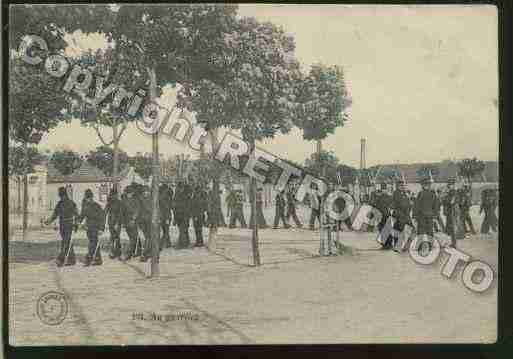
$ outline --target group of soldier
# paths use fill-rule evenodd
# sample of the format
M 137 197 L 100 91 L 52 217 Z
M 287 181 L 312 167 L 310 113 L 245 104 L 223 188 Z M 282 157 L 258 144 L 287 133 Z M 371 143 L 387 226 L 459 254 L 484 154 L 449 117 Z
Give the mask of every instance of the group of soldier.
M 85 266 L 102 264 L 99 237 L 107 225 L 110 235 L 110 258 L 129 260 L 138 256 L 144 263 L 152 254 L 152 199 L 150 186 L 133 183 L 124 188 L 120 196 L 115 186 L 111 191 L 104 209 L 94 200 L 93 192 L 89 189 L 85 191 L 80 213 L 64 187 L 59 188 L 58 194 L 60 199 L 47 225 L 59 217 L 59 229 L 62 240 L 60 252 L 57 258 L 57 266 L 76 264 L 71 235 L 85 219 L 89 243 L 84 262 Z M 451 237 L 451 246 L 456 246 L 456 240 L 464 238 L 467 233 L 476 234 L 469 212 L 472 203 L 470 185 L 455 189 L 455 179 L 450 179 L 444 191 L 431 189 L 431 180 L 426 178 L 421 181 L 422 190 L 415 196 L 407 190 L 403 180 L 397 181 L 395 190 L 391 194 L 384 182 L 364 200 L 380 211 L 382 217 L 377 227 L 380 232 L 393 216 L 393 230 L 402 233 L 406 225 L 416 228 L 417 235 L 425 235 L 432 238 L 435 232 L 444 232 Z M 211 225 L 226 226 L 221 205 L 221 190 L 207 190 L 205 183 L 180 180 L 173 190 L 167 183 L 161 184 L 158 195 L 159 215 L 157 219 L 160 227 L 158 236 L 159 250 L 171 247 L 170 226 L 175 224 L 178 229 L 177 249 L 188 248 L 191 244 L 189 230 L 191 221 L 194 228 L 195 247 L 203 247 L 203 227 Z M 276 194 L 274 203 L 275 207 L 273 229 L 278 228 L 281 222 L 284 228 L 290 228 L 290 219 L 299 228 L 304 227 L 297 215 L 297 203 L 294 186 L 288 186 Z M 480 233 L 497 232 L 497 217 L 495 213 L 498 202 L 498 195 L 495 189 L 482 190 L 480 213 L 485 213 Z M 243 229 L 247 227 L 244 212 L 244 196 L 242 190 L 233 189 L 227 194 L 226 201 L 230 228 L 235 228 L 238 223 Z M 321 221 L 321 206 L 324 199 L 313 192 L 307 197 L 311 208 L 309 224 L 311 230 L 315 230 L 315 223 Z M 256 192 L 256 221 L 259 228 L 269 228 L 263 213 L 263 190 L 260 186 Z M 391 236 L 381 243 L 385 249 L 396 249 L 399 238 Z M 126 253 L 122 254 L 121 237 L 122 228 L 127 234 L 129 241 Z M 352 231 L 351 221 L 349 217 L 343 222 L 338 223 L 338 229 L 345 228 Z M 334 202 L 341 212 L 346 205 L 340 197 Z M 349 192 L 347 187 L 330 185 L 330 190 L 339 189 Z M 253 228 L 253 215 L 249 224 Z M 442 219 L 441 212 L 445 217 L 445 224 Z M 373 227 L 369 225 L 368 230 L 373 231 Z
M 111 259 L 117 258 L 127 260 L 137 257 L 144 263 L 152 254 L 152 198 L 150 186 L 133 183 L 124 188 L 120 196 L 115 186 L 111 191 L 104 208 L 94 200 L 93 192 L 89 189 L 85 190 L 80 214 L 74 201 L 69 198 L 65 186 L 58 189 L 59 200 L 51 217 L 44 223 L 48 225 L 59 218 L 59 231 L 62 239 L 60 251 L 56 261 L 58 266 L 67 265 L 74 265 L 76 261 L 72 243 L 72 234 L 78 230 L 80 224 L 85 220 L 85 224 L 88 241 L 88 251 L 83 262 L 85 266 L 102 264 L 101 249 L 101 244 L 98 239 L 107 226 L 110 236 Z M 178 228 L 178 240 L 175 249 L 181 249 L 190 247 L 189 227 L 192 220 L 195 236 L 195 247 L 200 247 L 204 245 L 203 236 L 203 228 L 207 223 L 207 214 L 210 220 L 216 220 L 213 206 L 220 203 L 216 199 L 211 200 L 212 191 L 208 192 L 203 182 L 189 183 L 183 181 L 179 181 L 174 192 L 166 183 L 162 184 L 159 188 L 158 200 L 159 204 L 159 216 L 158 221 L 160 226 L 158 236 L 159 250 L 171 247 L 170 231 L 171 219 Z M 120 241 L 122 229 L 126 231 L 129 240 L 127 252 L 123 255 Z
M 377 227 L 380 232 L 393 216 L 393 229 L 399 233 L 403 233 L 406 225 L 416 229 L 415 234 L 419 236 L 426 236 L 431 240 L 436 232 L 445 232 L 451 239 L 450 246 L 456 247 L 456 241 L 464 238 L 469 234 L 476 234 L 470 214 L 470 209 L 472 205 L 472 193 L 470 185 L 464 185 L 457 189 L 455 178 L 450 178 L 444 191 L 440 188 L 435 191 L 431 188 L 432 182 L 430 178 L 425 178 L 420 181 L 422 189 L 417 195 L 406 189 L 404 181 L 400 180 L 396 182 L 396 187 L 391 195 L 387 190 L 387 184 L 383 183 L 369 197 L 368 203 L 378 210 L 383 215 Z M 498 203 L 497 189 L 484 189 L 482 193 L 480 213 L 486 213 L 481 228 L 481 234 L 488 234 L 490 230 L 497 231 L 497 217 L 495 213 Z M 382 240 L 383 248 L 398 250 L 397 244 L 403 239 L 392 235 Z M 441 213 L 445 216 L 445 224 L 442 218 Z M 372 231 L 373 227 L 369 225 L 368 230 Z

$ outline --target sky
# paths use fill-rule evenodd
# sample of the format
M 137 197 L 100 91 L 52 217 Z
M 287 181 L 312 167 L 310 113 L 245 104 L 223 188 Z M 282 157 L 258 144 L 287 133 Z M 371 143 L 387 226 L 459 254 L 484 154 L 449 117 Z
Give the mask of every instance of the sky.
M 474 157 L 485 160 L 498 160 L 498 60 L 497 9 L 489 5 L 415 6 L 397 5 L 387 6 L 242 4 L 239 10 L 240 16 L 251 16 L 263 21 L 270 21 L 282 27 L 296 39 L 296 56 L 305 68 L 316 63 L 342 66 L 353 103 L 348 111 L 350 120 L 342 127 L 323 141 L 323 149 L 333 151 L 343 163 L 359 167 L 360 155 L 360 138 L 366 138 L 367 147 L 366 156 L 367 166 L 379 164 L 425 162 Z M 44 138 L 41 144 L 43 148 L 70 148 L 83 153 L 99 145 L 95 130 L 82 128 L 77 121 L 69 125 L 62 125 Z M 259 145 L 272 153 L 302 163 L 315 149 L 315 144 L 303 140 L 299 129 L 264 142 Z M 127 130 L 120 146 L 130 154 L 151 151 L 151 140 L 134 127 Z M 160 148 L 165 157 L 179 153 L 195 153 L 168 138 L 160 140 Z M 102 47 L 101 37 L 75 36 L 76 46 L 82 49 Z

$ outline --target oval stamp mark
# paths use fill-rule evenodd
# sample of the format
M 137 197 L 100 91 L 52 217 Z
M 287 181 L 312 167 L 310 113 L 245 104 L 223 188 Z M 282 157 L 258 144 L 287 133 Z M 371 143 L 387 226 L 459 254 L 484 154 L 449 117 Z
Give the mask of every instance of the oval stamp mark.
M 42 322 L 48 325 L 57 325 L 63 322 L 67 315 L 68 311 L 68 300 L 65 294 L 55 291 L 50 291 L 43 294 L 38 300 L 36 310 L 38 316 Z

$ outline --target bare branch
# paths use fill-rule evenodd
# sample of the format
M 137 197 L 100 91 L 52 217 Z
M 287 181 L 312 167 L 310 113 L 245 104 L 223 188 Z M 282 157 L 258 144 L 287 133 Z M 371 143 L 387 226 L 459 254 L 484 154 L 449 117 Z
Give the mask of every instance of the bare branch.
M 114 140 L 110 141 L 111 142 L 106 142 L 101 134 L 98 126 L 94 125 L 92 127 L 94 128 L 100 140 L 105 146 L 109 146 L 113 144 Z

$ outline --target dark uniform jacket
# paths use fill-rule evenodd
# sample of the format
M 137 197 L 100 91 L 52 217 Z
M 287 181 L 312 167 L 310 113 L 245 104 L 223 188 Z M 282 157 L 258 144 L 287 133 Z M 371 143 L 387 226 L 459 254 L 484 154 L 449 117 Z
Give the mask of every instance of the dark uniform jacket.
M 196 189 L 192 194 L 190 206 L 191 206 L 191 215 L 194 217 L 199 217 L 203 215 L 204 215 L 208 208 L 208 196 L 207 192 L 201 189 Z
M 275 201 L 276 207 L 279 209 L 285 209 L 286 203 L 284 196 L 280 193 L 279 192 L 276 196 Z
M 105 208 L 105 212 L 107 216 L 109 227 L 114 227 L 112 226 L 120 225 L 122 222 L 122 214 L 123 216 L 122 209 L 122 201 L 115 197 L 109 197 L 107 204 Z
M 68 199 L 70 198 L 60 199 L 56 206 L 51 217 L 48 222 L 53 222 L 58 216 L 59 220 L 59 226 L 62 230 L 62 227 L 68 225 L 72 226 L 75 224 L 75 220 L 78 216 L 78 212 L 76 204 L 72 200 Z
M 392 197 L 388 194 L 380 190 L 374 192 L 374 199 L 372 203 L 372 206 L 380 211 L 383 216 L 386 217 L 390 216 L 390 209 L 392 206 Z
M 442 204 L 443 202 L 443 212 L 446 217 L 450 215 L 452 215 L 452 211 L 454 207 L 454 206 L 457 202 L 457 195 L 456 190 L 452 189 L 446 193 L 446 194 L 443 199 Z
M 393 216 L 399 221 L 403 223 L 411 223 L 410 215 L 411 207 L 411 202 L 406 192 L 399 190 L 395 190 L 392 197 L 392 207 L 394 211 Z
M 152 200 L 151 196 L 147 197 L 141 196 L 139 200 L 140 208 L 137 219 L 142 222 L 146 222 L 151 221 L 152 215 Z
M 90 202 L 83 202 L 83 206 L 82 211 L 78 219 L 78 223 L 81 223 L 85 217 L 86 222 L 86 226 L 88 231 L 104 231 L 105 227 L 105 215 L 104 211 L 99 204 L 94 201 Z
M 467 212 L 469 211 L 472 204 L 471 197 L 469 193 L 465 190 L 460 190 L 458 193 L 458 202 L 462 211 Z
M 414 207 L 413 211 L 413 215 L 415 218 L 422 217 L 437 217 L 439 208 L 437 196 L 433 190 L 421 190 L 416 198 Z
M 173 203 L 173 205 L 175 216 L 175 221 L 178 223 L 187 220 L 191 215 L 191 200 L 192 194 L 189 186 L 184 186 L 178 189 L 177 189 Z
M 140 203 L 138 199 L 134 197 L 130 198 L 126 197 L 122 200 L 122 211 L 123 221 L 125 225 L 126 225 L 136 220 L 139 215 L 140 207 Z
M 159 192 L 159 207 L 160 215 L 162 219 L 170 219 L 171 217 L 172 203 L 173 193 L 171 189 L 163 190 L 165 189 L 160 189 Z

